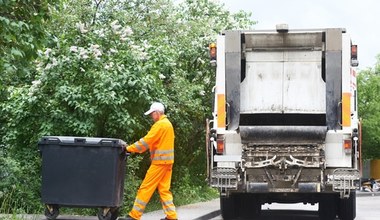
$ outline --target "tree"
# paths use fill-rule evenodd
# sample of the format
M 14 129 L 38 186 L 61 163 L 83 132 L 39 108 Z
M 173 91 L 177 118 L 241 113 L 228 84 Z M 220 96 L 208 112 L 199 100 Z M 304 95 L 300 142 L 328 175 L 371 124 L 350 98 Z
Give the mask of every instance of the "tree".
M 46 25 L 50 18 L 49 9 L 55 5 L 56 1 L 50 1 L 40 0 L 32 1 L 24 0 L 20 1 L 8 0 L 4 0 L 0 2 L 0 71 L 1 75 L 0 82 L 0 155 L 0 212 L 8 210 L 13 203 L 19 203 L 19 206 L 24 206 L 24 200 L 38 199 L 38 197 L 33 197 L 26 187 L 34 181 L 27 183 L 24 187 L 27 191 L 21 196 L 13 198 L 14 193 L 18 190 L 15 183 L 20 182 L 20 185 L 26 182 L 20 181 L 24 179 L 23 171 L 27 170 L 22 160 L 27 158 L 18 159 L 13 157 L 10 153 L 11 147 L 10 143 L 11 137 L 17 134 L 15 130 L 8 131 L 7 129 L 11 124 L 10 118 L 7 114 L 7 109 L 11 107 L 8 102 L 9 94 L 14 86 L 23 86 L 30 83 L 34 76 L 35 70 L 33 61 L 37 58 L 37 50 L 43 46 L 46 42 Z M 29 170 L 28 175 L 33 176 L 39 170 Z
M 167 107 L 167 113 L 174 125 L 176 136 L 176 163 L 173 180 L 174 191 L 198 197 L 197 192 L 205 183 L 204 126 L 205 118 L 210 114 L 211 100 L 210 92 L 214 81 L 213 71 L 209 65 L 208 46 L 222 29 L 248 28 L 254 24 L 244 12 L 233 14 L 227 11 L 217 2 L 205 0 L 197 1 L 189 0 L 179 4 L 174 4 L 169 0 L 112 0 L 106 1 L 76 0 L 62 0 L 58 6 L 52 9 L 52 22 L 48 26 L 50 38 L 35 60 L 35 74 L 28 84 L 8 86 L 9 98 L 3 105 L 6 124 L 3 138 L 8 154 L 17 159 L 19 174 L 25 176 L 23 180 L 27 182 L 39 175 L 39 163 L 36 145 L 39 138 L 44 135 L 91 136 L 119 138 L 131 143 L 146 134 L 151 122 L 141 114 L 147 109 L 152 101 L 162 101 Z M 27 204 L 38 200 L 39 181 L 34 180 L 27 190 L 22 183 L 16 186 L 15 197 L 25 197 L 25 192 L 31 195 L 24 200 L 28 211 L 38 210 L 38 205 L 31 206 Z M 142 178 L 145 173 L 145 169 L 138 169 L 150 162 L 146 156 L 129 159 L 128 171 Z M 129 179 L 125 202 L 131 201 L 139 179 Z M 31 169 L 34 176 L 28 175 Z
M 380 95 L 380 54 L 377 58 L 377 63 L 375 67 L 360 71 L 358 77 L 358 97 L 359 113 L 362 120 L 363 154 L 364 158 L 371 159 L 376 159 L 380 158 Z
M 15 1 L 5 0 L 0 2 L 0 27 L 1 31 L 0 36 L 0 71 L 2 74 L 0 86 L 29 82 L 33 74 L 32 62 L 37 56 L 36 51 L 45 43 L 46 31 L 45 27 L 50 17 L 49 8 L 55 5 L 55 1 L 46 1 L 42 0 L 34 1 Z M 5 87 L 0 87 L 1 91 Z

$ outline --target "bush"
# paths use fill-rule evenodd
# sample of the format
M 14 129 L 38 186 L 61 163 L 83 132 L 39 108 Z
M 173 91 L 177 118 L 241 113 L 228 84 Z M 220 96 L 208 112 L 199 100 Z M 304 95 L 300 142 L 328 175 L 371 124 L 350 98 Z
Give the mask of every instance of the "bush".
M 214 193 L 208 191 L 205 181 L 204 126 L 205 118 L 211 114 L 211 90 L 214 85 L 213 69 L 209 66 L 208 49 L 207 44 L 215 40 L 215 35 L 224 29 L 240 28 L 245 29 L 255 23 L 249 20 L 249 14 L 242 12 L 231 14 L 218 3 L 206 0 L 197 1 L 189 0 L 176 4 L 168 0 L 129 0 L 91 1 L 87 0 L 71 1 L 59 1 L 56 6 L 49 9 L 51 15 L 50 20 L 44 20 L 47 38 L 31 64 L 32 68 L 27 80 L 19 78 L 19 83 L 0 88 L 4 97 L 0 103 L 1 140 L 0 152 L 2 156 L 0 173 L 4 179 L 0 184 L 0 203 L 3 211 L 13 213 L 40 213 L 44 208 L 40 201 L 40 159 L 36 144 L 41 136 L 49 135 L 72 136 L 90 136 L 120 138 L 130 143 L 145 135 L 151 124 L 150 120 L 142 114 L 153 101 L 162 101 L 167 107 L 167 114 L 175 128 L 176 163 L 173 175 L 173 193 L 190 195 L 183 199 L 178 198 L 178 205 L 205 198 Z M 128 165 L 123 213 L 130 209 L 134 200 L 136 190 L 144 177 L 150 159 L 145 155 L 131 159 Z

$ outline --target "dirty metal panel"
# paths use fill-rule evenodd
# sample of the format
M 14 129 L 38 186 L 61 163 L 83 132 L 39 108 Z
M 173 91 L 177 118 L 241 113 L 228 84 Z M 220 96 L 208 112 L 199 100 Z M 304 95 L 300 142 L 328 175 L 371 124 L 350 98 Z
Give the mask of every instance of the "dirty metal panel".
M 326 100 L 325 84 L 322 78 L 322 51 L 263 51 L 257 52 L 246 52 L 246 76 L 241 85 L 241 113 L 293 113 L 316 114 L 325 113 L 326 109 Z
M 342 51 L 342 34 L 343 30 L 339 28 L 331 28 L 326 30 L 326 51 Z
M 340 104 L 342 97 L 342 87 L 341 89 L 342 81 L 342 65 L 341 67 L 342 60 L 342 56 L 341 51 L 327 51 L 326 54 L 326 113 L 326 123 L 329 129 L 330 130 L 341 129 L 341 108 Z
M 249 144 L 275 144 L 279 145 L 294 144 L 321 144 L 325 142 L 327 130 L 326 126 L 241 126 L 239 127 L 242 143 Z
M 254 50 L 270 49 L 293 48 L 297 49 L 298 48 L 308 48 L 314 50 L 319 50 L 323 47 L 322 36 L 322 32 L 317 32 L 313 33 L 289 33 L 285 34 L 275 33 L 266 33 L 262 34 L 254 33 L 250 34 L 246 33 L 245 36 L 246 48 Z
M 284 52 L 284 67 L 283 108 L 283 112 L 286 113 L 320 114 L 326 112 L 326 104 L 325 97 L 326 99 L 325 83 L 322 78 L 322 68 L 321 64 L 322 58 L 322 51 L 291 51 L 289 52 Z
M 239 127 L 240 105 L 240 93 L 241 71 L 241 35 L 239 31 L 229 31 L 225 33 L 226 51 L 225 50 L 226 83 L 226 90 L 227 112 L 227 130 L 235 130 Z
M 283 59 L 283 52 L 252 52 L 250 53 L 246 53 L 246 76 L 241 85 L 241 98 L 240 109 L 241 113 L 281 113 L 283 104 L 282 101 L 283 79 L 283 62 L 280 61 Z

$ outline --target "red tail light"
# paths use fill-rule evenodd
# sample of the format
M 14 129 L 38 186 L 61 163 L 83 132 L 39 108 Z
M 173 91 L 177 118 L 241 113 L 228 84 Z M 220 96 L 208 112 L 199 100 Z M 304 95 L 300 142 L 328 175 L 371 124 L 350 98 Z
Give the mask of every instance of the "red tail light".
M 224 146 L 225 144 L 224 139 L 217 139 L 217 146 L 216 153 L 219 154 L 223 154 L 224 150 Z
M 352 140 L 344 140 L 343 145 L 343 147 L 346 153 L 350 153 L 352 150 Z
M 357 59 L 357 45 L 351 45 L 351 59 Z

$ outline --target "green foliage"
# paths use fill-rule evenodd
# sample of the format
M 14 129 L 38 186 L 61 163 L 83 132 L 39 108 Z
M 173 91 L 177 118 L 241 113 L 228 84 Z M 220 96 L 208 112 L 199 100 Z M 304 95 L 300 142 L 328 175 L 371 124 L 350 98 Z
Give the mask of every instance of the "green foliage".
M 18 63 L 14 59 L 0 58 L 3 63 L 12 61 L 18 64 L 27 63 L 29 74 L 27 79 L 11 74 L 19 83 L 9 84 L 3 89 L 6 99 L 0 102 L 0 120 L 4 126 L 0 129 L 1 138 L 0 155 L 2 155 L 0 173 L 4 180 L 0 185 L 0 203 L 7 207 L 2 210 L 13 213 L 26 212 L 42 212 L 42 205 L 39 201 L 40 179 L 40 159 L 37 149 L 37 142 L 42 135 L 113 137 L 119 138 L 131 143 L 145 135 L 152 121 L 142 115 L 153 100 L 162 101 L 167 107 L 167 114 L 175 127 L 176 141 L 176 157 L 172 184 L 174 193 L 189 195 L 186 199 L 177 201 L 181 204 L 215 195 L 213 191 L 209 192 L 205 182 L 204 124 L 211 111 L 211 99 L 210 92 L 214 84 L 213 72 L 209 64 L 208 43 L 215 41 L 216 34 L 225 29 L 247 29 L 254 24 L 243 11 L 233 15 L 213 0 L 187 1 L 175 5 L 169 0 L 111 0 L 107 1 L 77 0 L 62 0 L 53 7 L 49 7 L 48 3 L 41 4 L 42 9 L 49 9 L 50 15 L 34 22 L 47 37 L 36 42 L 32 41 L 36 54 Z M 128 162 L 123 213 L 131 208 L 136 192 L 149 164 L 149 158 L 146 154 L 130 158 Z M 22 47 L 13 47 L 14 43 L 9 43 L 12 47 L 3 47 L 14 57 L 25 58 L 29 50 Z M 11 71 L 23 74 L 19 67 Z M 28 5 L 18 5 L 26 10 L 30 10 Z M 10 195 L 14 199 L 12 203 L 7 202 Z M 24 23 L 17 23 L 22 28 L 26 28 Z M 74 211 L 80 213 L 87 213 L 92 211 Z M 207 196 L 201 196 L 205 191 Z
M 369 159 L 376 159 L 380 158 L 380 95 L 380 56 L 379 54 L 377 65 L 372 69 L 368 69 L 360 71 L 358 79 L 358 101 L 360 117 L 362 118 L 362 133 L 363 153 L 364 158 Z
M 0 91 L 4 89 L 1 85 L 12 85 L 29 82 L 29 81 L 33 71 L 32 62 L 36 57 L 36 50 L 44 44 L 46 31 L 45 27 L 46 21 L 49 17 L 49 8 L 56 2 L 43 0 L 31 1 L 26 0 L 20 1 L 8 0 L 4 0 L 0 2 L 0 58 L 0 71 L 2 74 L 0 81 Z

